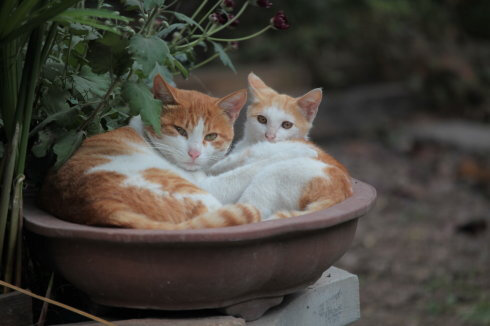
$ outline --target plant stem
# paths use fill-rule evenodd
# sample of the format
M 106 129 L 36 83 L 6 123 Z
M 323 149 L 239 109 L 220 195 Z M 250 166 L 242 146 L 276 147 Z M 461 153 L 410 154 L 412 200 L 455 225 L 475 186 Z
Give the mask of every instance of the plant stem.
M 9 236 L 8 243 L 7 252 L 7 256 L 5 274 L 4 278 L 6 282 L 11 283 L 14 275 L 14 267 L 15 263 L 14 259 L 16 250 L 16 245 L 19 241 L 18 236 L 18 231 L 20 216 L 20 205 L 22 194 L 22 186 L 25 179 L 25 175 L 19 175 L 16 179 L 15 183 L 14 192 L 14 196 L 12 202 Z M 6 287 L 4 291 L 5 294 L 8 290 Z
M 194 20 L 195 18 L 200 12 L 204 7 L 207 4 L 208 0 L 203 0 L 200 5 L 192 15 L 191 18 L 192 19 Z
M 208 12 L 199 20 L 198 25 L 201 25 L 204 21 L 206 19 L 212 14 L 217 7 L 221 4 L 223 0 L 220 0 L 216 2 L 214 6 L 212 6 Z M 197 26 L 193 28 L 190 33 L 192 35 L 194 34 L 197 28 Z
M 139 34 L 143 34 L 148 26 L 149 26 L 158 12 L 158 8 L 156 6 L 152 11 L 145 23 L 138 33 Z M 144 34 L 147 35 L 147 33 Z
M 29 86 L 26 90 L 27 96 L 25 106 L 23 109 L 23 121 L 21 133 L 19 156 L 18 165 L 16 170 L 18 174 L 24 174 L 25 163 L 27 152 L 30 125 L 32 117 L 35 93 L 41 65 L 41 51 L 44 27 L 43 23 L 38 28 L 33 31 L 29 41 L 28 54 L 30 53 L 31 46 L 33 47 L 31 56 L 26 57 L 26 63 L 28 58 L 32 58 L 32 64 L 28 81 Z
M 17 50 L 18 42 L 15 40 L 5 44 L 4 46 L 0 46 L 0 74 L 2 77 L 2 83 L 0 83 L 0 100 L 1 102 L 0 107 L 2 111 L 1 113 L 4 123 L 4 129 L 5 135 L 8 140 L 11 140 L 14 132 L 15 124 L 15 109 L 17 105 L 18 85 L 18 69 L 17 71 L 18 63 Z
M 272 27 L 273 26 L 269 25 L 267 26 L 261 30 L 253 34 L 246 36 L 238 38 L 231 39 L 217 38 L 212 37 L 208 37 L 208 40 L 216 41 L 221 42 L 235 42 L 247 40 L 258 36 L 262 34 L 268 30 L 272 28 Z
M 41 53 L 41 63 L 44 65 L 54 45 L 57 34 L 57 31 L 58 25 L 56 22 L 52 22 Z
M 218 28 L 214 30 L 212 34 L 216 33 L 228 27 L 229 26 L 241 16 L 248 6 L 249 2 L 247 1 L 245 1 L 245 3 L 243 5 L 234 17 L 226 22 L 226 23 L 222 25 Z
M 23 236 L 22 238 L 23 230 L 23 220 L 24 216 L 23 209 L 23 195 L 21 192 L 20 200 L 18 217 L 19 217 L 18 230 L 17 239 L 16 252 L 16 256 L 15 279 L 14 285 L 21 286 L 22 282 L 22 256 Z
M 212 61 L 218 57 L 219 57 L 219 53 L 216 53 L 206 59 L 195 65 L 189 69 L 190 71 L 193 70 L 197 69 L 203 66 Z
M 194 46 L 195 45 L 202 41 L 207 39 L 211 40 L 210 36 L 222 30 L 227 27 L 241 16 L 247 7 L 248 5 L 248 1 L 246 1 L 237 14 L 230 20 L 226 23 L 221 26 L 214 29 L 212 27 L 210 31 L 198 35 L 194 35 L 192 34 L 196 31 L 195 30 L 194 28 L 190 33 L 192 38 L 196 38 L 196 40 L 186 44 L 176 46 L 176 49 L 183 49 Z M 200 24 L 203 20 L 201 20 Z M 235 40 L 230 40 L 233 41 Z
M 12 188 L 12 182 L 14 173 L 19 139 L 20 129 L 20 125 L 18 122 L 15 127 L 15 131 L 9 147 L 9 149 L 6 157 L 7 161 L 3 175 L 1 196 L 0 203 L 0 271 L 3 270 L 2 260 L 3 246 L 5 242 L 5 230 L 7 222 L 8 213 L 10 196 Z
M 105 104 L 116 85 L 120 80 L 120 76 L 119 76 L 114 79 L 109 88 L 105 94 L 102 100 L 97 107 L 78 129 L 78 131 L 82 131 L 83 130 L 92 122 L 99 112 L 103 109 Z
M 63 88 L 67 87 L 66 86 L 66 79 L 69 62 L 70 54 L 71 56 L 72 38 L 73 34 L 70 34 L 69 38 L 69 42 L 68 46 L 67 53 L 65 61 L 65 65 L 62 78 L 63 82 Z

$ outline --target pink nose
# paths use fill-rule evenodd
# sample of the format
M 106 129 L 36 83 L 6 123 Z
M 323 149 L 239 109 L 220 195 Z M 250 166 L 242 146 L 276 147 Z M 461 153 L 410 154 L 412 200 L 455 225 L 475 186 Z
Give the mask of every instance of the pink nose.
M 194 160 L 200 156 L 201 152 L 197 151 L 199 150 L 193 149 L 191 149 L 188 151 L 188 155 Z
M 271 134 L 267 133 L 265 135 L 267 140 L 271 141 L 275 139 L 276 135 L 275 134 Z

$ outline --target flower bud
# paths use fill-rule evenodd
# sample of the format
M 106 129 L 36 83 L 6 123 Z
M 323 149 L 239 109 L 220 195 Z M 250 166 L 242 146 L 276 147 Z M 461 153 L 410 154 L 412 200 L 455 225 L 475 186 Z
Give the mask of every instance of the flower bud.
M 214 23 L 218 23 L 219 19 L 218 20 L 218 15 L 217 13 L 213 13 L 209 16 L 209 20 Z
M 235 6 L 235 1 L 233 0 L 224 0 L 223 3 L 223 7 L 227 10 L 233 10 Z
M 255 2 L 257 6 L 264 8 L 268 8 L 272 7 L 273 4 L 268 0 L 256 0 Z
M 182 38 L 182 34 L 179 32 L 174 32 L 172 35 L 172 40 L 175 41 L 180 40 Z
M 290 25 L 287 18 L 282 10 L 280 10 L 272 17 L 270 21 L 272 25 L 275 29 L 281 30 L 285 30 L 289 28 L 291 26 Z

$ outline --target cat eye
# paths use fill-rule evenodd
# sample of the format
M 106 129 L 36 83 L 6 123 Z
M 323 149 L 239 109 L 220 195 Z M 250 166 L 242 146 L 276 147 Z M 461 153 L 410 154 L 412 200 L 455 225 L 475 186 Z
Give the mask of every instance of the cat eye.
M 261 115 L 258 115 L 257 118 L 258 122 L 262 124 L 266 124 L 267 122 L 267 118 Z
M 293 123 L 288 121 L 284 121 L 282 124 L 282 127 L 285 129 L 290 129 L 293 125 Z
M 211 134 L 207 134 L 205 137 L 205 140 L 210 141 L 212 141 L 216 139 L 217 137 L 217 133 L 209 133 Z
M 182 128 L 178 126 L 174 126 L 178 133 L 183 136 L 186 137 L 187 137 L 187 132 Z

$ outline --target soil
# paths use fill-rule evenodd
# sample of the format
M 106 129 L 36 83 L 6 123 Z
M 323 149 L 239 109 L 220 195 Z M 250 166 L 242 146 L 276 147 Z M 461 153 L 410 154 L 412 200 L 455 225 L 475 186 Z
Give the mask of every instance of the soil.
M 401 151 L 379 137 L 353 137 L 319 141 L 323 147 L 347 166 L 354 177 L 376 186 L 378 196 L 376 207 L 369 215 L 361 219 L 353 246 L 336 265 L 358 275 L 360 280 L 362 318 L 354 325 L 446 325 L 490 325 L 490 199 L 490 182 L 485 177 L 490 165 L 489 156 L 468 153 L 463 150 L 432 143 L 414 143 L 409 150 Z M 474 167 L 478 173 L 469 172 L 468 166 Z

